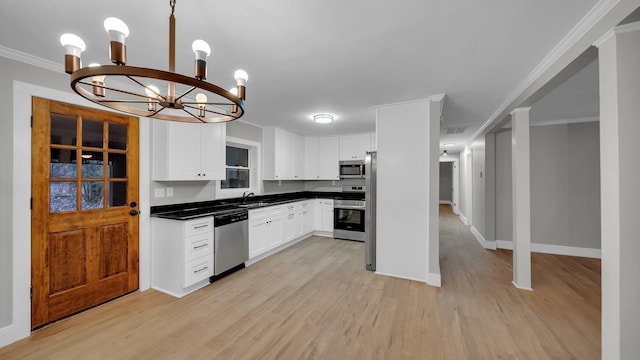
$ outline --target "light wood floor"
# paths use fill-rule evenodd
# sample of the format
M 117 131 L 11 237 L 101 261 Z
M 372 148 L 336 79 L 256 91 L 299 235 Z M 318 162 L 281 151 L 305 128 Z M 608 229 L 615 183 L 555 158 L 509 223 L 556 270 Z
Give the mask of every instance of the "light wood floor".
M 596 359 L 600 358 L 600 260 L 533 254 L 533 292 L 518 290 L 511 285 L 511 251 L 485 251 L 447 207 L 441 209 L 441 250 L 442 288 L 434 288 L 418 282 L 379 276 L 364 270 L 363 243 L 313 237 L 180 300 L 153 290 L 129 295 L 37 331 L 29 338 L 0 349 L 0 359 Z

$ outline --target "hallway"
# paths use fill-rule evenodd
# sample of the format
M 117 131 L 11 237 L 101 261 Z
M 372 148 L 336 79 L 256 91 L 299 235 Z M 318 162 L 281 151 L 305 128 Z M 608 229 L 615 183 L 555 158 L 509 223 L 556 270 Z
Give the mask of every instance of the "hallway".
M 512 284 L 512 252 L 508 250 L 487 250 L 483 248 L 457 216 L 452 213 L 449 205 L 440 205 L 440 226 L 441 264 L 443 283 L 442 297 L 445 302 L 458 303 L 459 307 L 448 315 L 451 321 L 460 321 L 463 346 L 472 352 L 465 354 L 470 357 L 474 350 L 489 358 L 502 358 L 513 354 L 517 358 L 555 358 L 600 359 L 600 342 L 601 303 L 600 260 L 595 259 L 532 253 L 532 292 L 516 289 Z

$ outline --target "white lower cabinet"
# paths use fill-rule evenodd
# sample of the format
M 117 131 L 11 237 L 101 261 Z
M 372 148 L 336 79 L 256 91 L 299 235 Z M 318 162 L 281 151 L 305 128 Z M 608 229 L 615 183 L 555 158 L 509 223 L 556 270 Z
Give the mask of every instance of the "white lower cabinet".
M 258 209 L 249 210 L 249 258 L 254 258 L 283 243 L 283 207 L 279 206 L 275 206 Z
M 282 205 L 249 210 L 249 259 L 255 258 L 290 241 L 298 239 L 312 233 L 315 229 L 315 200 L 305 200 Z
M 317 199 L 315 206 L 315 229 L 319 231 L 326 232 L 333 232 L 333 209 L 334 203 L 332 199 Z
M 302 211 L 302 233 L 307 234 L 313 232 L 315 228 L 315 200 L 308 200 L 303 203 L 301 213 Z
M 177 297 L 181 297 L 209 284 L 209 277 L 213 275 L 214 265 L 213 249 L 214 239 L 214 230 L 213 217 L 210 216 L 186 221 L 152 218 L 152 287 L 158 290 Z

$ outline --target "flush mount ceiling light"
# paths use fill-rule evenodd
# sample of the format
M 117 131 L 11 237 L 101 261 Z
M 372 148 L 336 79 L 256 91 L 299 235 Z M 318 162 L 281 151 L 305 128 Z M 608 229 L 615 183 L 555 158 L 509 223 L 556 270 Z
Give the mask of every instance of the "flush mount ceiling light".
M 192 48 L 195 54 L 195 75 L 191 77 L 175 73 L 175 0 L 170 0 L 171 14 L 169 18 L 169 71 L 130 66 L 126 65 L 126 52 L 125 39 L 129 34 L 129 29 L 123 21 L 112 17 L 106 19 L 104 23 L 105 29 L 110 35 L 110 60 L 114 65 L 92 64 L 85 68 L 81 67 L 81 54 L 86 48 L 84 41 L 74 34 L 63 34 L 60 40 L 65 49 L 65 70 L 70 76 L 70 87 L 79 95 L 95 103 L 117 110 L 138 116 L 167 120 L 201 123 L 224 122 L 238 119 L 244 115 L 245 86 L 248 76 L 244 70 L 235 71 L 236 86 L 234 93 L 216 85 L 205 81 L 207 73 L 206 60 L 211 51 L 209 45 L 202 40 L 193 41 Z M 156 85 L 166 83 L 166 95 L 162 94 Z M 114 80 L 106 83 L 105 79 Z
M 317 123 L 321 124 L 325 124 L 333 122 L 334 118 L 335 117 L 331 114 L 323 113 L 319 113 L 321 114 L 317 114 L 313 115 L 313 120 Z

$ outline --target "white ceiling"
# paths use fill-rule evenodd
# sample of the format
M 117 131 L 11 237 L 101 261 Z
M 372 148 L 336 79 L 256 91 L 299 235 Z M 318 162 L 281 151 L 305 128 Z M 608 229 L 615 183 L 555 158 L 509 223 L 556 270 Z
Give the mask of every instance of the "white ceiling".
M 444 110 L 443 135 L 451 127 L 466 128 L 462 134 L 442 136 L 441 143 L 464 144 L 531 71 L 595 4 L 597 0 L 487 0 L 483 1 L 385 0 L 279 0 L 273 1 L 255 0 L 231 1 L 177 0 L 177 72 L 191 75 L 193 66 L 192 41 L 200 37 L 214 47 L 209 62 L 209 80 L 224 87 L 235 85 L 232 77 L 235 69 L 243 67 L 249 74 L 246 121 L 261 125 L 278 125 L 299 134 L 326 135 L 372 131 L 375 127 L 374 106 L 419 99 L 444 92 L 447 96 Z M 107 62 L 108 37 L 101 24 L 106 16 L 114 16 L 123 19 L 132 31 L 127 41 L 128 65 L 167 69 L 169 0 L 53 1 L 1 0 L 0 5 L 0 45 L 63 64 L 64 51 L 58 40 L 61 33 L 72 32 L 82 37 L 88 45 L 82 62 Z M 332 125 L 316 125 L 309 119 L 313 112 L 331 112 L 339 117 Z M 574 110 L 566 109 L 565 103 L 557 99 L 544 116 L 574 116 Z M 594 76 L 585 76 L 584 82 L 592 81 Z

